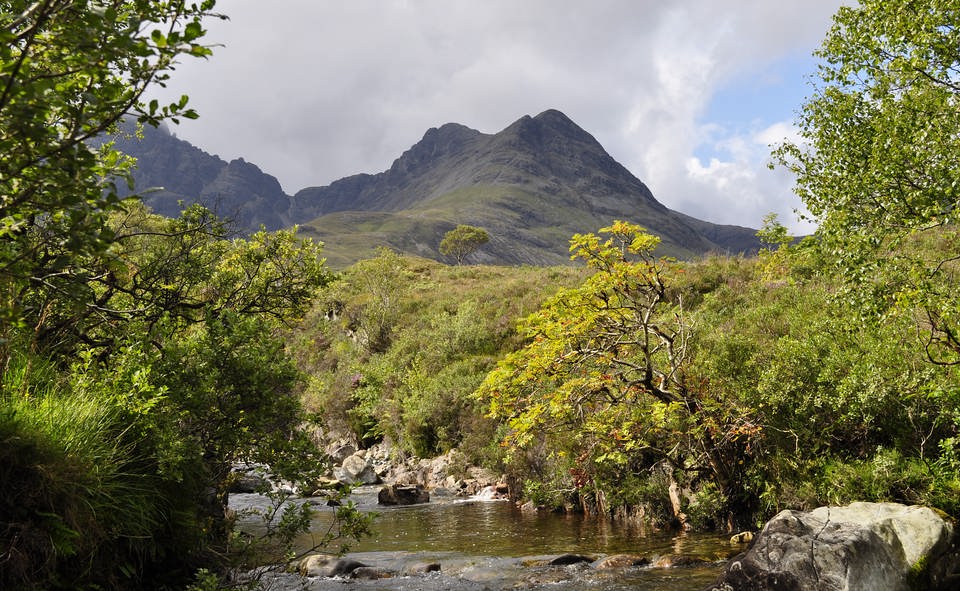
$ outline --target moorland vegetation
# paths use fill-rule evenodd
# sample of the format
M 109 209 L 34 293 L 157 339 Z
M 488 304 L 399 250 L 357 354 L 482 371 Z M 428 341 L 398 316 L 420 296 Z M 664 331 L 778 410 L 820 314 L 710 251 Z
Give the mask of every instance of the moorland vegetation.
M 386 438 L 405 453 L 428 457 L 458 448 L 471 461 L 510 473 L 535 503 L 699 528 L 750 527 L 780 510 L 856 500 L 896 500 L 960 514 L 960 251 L 957 232 L 960 26 L 950 1 L 866 1 L 840 10 L 821 50 L 821 82 L 799 116 L 803 142 L 780 146 L 776 158 L 797 175 L 798 190 L 820 227 L 815 236 L 794 241 L 772 216 L 758 234 L 768 246 L 755 257 L 717 255 L 679 261 L 659 256 L 658 238 L 626 220 L 571 238 L 572 267 L 450 266 L 385 250 L 334 275 L 325 267 L 319 246 L 286 230 L 232 239 L 223 222 L 199 206 L 168 219 L 117 195 L 132 163 L 109 144 L 88 145 L 132 113 L 145 125 L 193 115 L 185 98 L 169 106 L 140 100 L 147 86 L 165 81 L 176 59 L 210 54 L 200 42 L 215 3 L 43 1 L 0 4 L 0 396 L 0 587 L 18 589 L 76 589 L 211 588 L 245 539 L 232 535 L 226 501 L 233 466 L 242 461 L 268 465 L 277 476 L 294 481 L 315 479 L 326 465 L 305 424 L 350 434 L 365 446 Z M 309 508 L 286 512 L 284 535 L 308 524 Z M 347 505 L 343 513 L 346 535 L 364 530 Z

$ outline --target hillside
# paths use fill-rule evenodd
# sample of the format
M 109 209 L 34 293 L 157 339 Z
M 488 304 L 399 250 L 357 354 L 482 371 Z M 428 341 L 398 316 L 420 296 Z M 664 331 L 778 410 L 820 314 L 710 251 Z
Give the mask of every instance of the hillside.
M 485 134 L 453 122 L 431 129 L 384 172 L 349 176 L 322 187 L 304 188 L 291 197 L 283 193 L 276 179 L 241 159 L 227 163 L 162 131 L 150 130 L 140 143 L 125 140 L 119 147 L 138 159 L 137 187 L 162 186 L 166 190 L 147 195 L 147 203 L 168 216 L 179 199 L 192 203 L 191 196 L 235 220 L 243 231 L 255 230 L 261 223 L 269 230 L 299 223 L 304 235 L 323 240 L 331 267 L 342 267 L 373 254 L 378 246 L 443 261 L 437 247 L 444 234 L 460 223 L 484 227 L 492 240 L 469 259 L 472 263 L 553 265 L 568 263 L 567 246 L 572 234 L 593 231 L 619 218 L 641 224 L 663 239 L 662 253 L 684 258 L 711 252 L 750 252 L 759 247 L 754 229 L 717 225 L 672 211 L 657 201 L 645 184 L 612 158 L 594 138 L 558 110 L 548 110 L 534 117 L 524 116 L 497 134 Z

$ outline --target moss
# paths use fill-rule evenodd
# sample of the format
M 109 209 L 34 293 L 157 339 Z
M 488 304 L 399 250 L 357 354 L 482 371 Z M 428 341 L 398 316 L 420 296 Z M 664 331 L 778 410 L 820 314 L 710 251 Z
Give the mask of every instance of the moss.
M 907 582 L 908 588 L 912 591 L 924 591 L 930 589 L 930 564 L 929 555 L 924 555 L 922 558 L 912 565 L 907 575 Z

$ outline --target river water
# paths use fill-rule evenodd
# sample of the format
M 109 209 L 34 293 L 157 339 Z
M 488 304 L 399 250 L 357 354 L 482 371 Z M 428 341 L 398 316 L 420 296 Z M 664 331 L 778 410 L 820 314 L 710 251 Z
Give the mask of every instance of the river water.
M 376 487 L 362 487 L 352 498 L 361 511 L 375 511 L 374 535 L 351 545 L 347 558 L 390 571 L 401 572 L 410 564 L 439 563 L 441 572 L 374 580 L 304 578 L 286 575 L 272 579 L 275 589 L 301 589 L 315 591 L 411 590 L 438 591 L 444 590 L 491 591 L 518 589 L 537 591 L 690 591 L 702 589 L 715 580 L 733 551 L 726 535 L 683 534 L 648 531 L 585 516 L 522 511 L 507 501 L 436 498 L 427 504 L 407 507 L 376 506 Z M 636 554 L 660 564 L 680 556 L 696 558 L 703 563 L 693 566 L 649 566 L 598 570 L 587 564 L 549 567 L 547 560 L 566 553 L 586 555 L 596 559 L 615 554 Z M 321 507 L 312 530 L 325 531 L 331 520 L 331 511 Z M 261 502 L 252 495 L 236 495 L 232 503 L 237 508 L 256 506 Z M 301 550 L 312 546 L 314 538 L 310 534 L 297 541 Z

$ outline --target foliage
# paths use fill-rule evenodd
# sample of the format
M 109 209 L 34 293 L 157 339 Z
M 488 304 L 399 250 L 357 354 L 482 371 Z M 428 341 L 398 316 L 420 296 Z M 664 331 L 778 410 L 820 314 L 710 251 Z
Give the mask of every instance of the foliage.
M 695 527 L 747 527 L 784 508 L 807 508 L 853 496 L 857 481 L 842 482 L 897 450 L 895 465 L 903 468 L 903 480 L 894 476 L 899 468 L 874 473 L 877 485 L 859 492 L 860 500 L 902 500 L 956 510 L 957 464 L 951 459 L 960 402 L 956 370 L 925 363 L 922 349 L 910 345 L 915 331 L 910 316 L 889 316 L 883 322 L 851 324 L 856 312 L 834 296 L 837 280 L 826 271 L 820 242 L 794 242 L 770 219 L 770 247 L 753 260 L 714 257 L 680 264 L 643 255 L 656 240 L 620 222 L 603 230 L 611 236 L 606 242 L 592 235 L 573 238 L 575 256 L 586 257 L 597 270 L 580 287 L 563 290 L 520 324 L 526 344 L 503 358 L 477 391 L 501 426 L 499 434 L 518 477 L 535 481 L 526 488 L 540 499 L 550 498 L 548 492 L 574 488 L 599 510 L 617 514 L 616 507 L 644 505 L 648 518 L 687 517 Z
M 452 255 L 456 259 L 457 265 L 461 265 L 464 259 L 490 240 L 489 234 L 484 229 L 472 226 L 460 224 L 454 229 L 445 234 L 439 245 L 439 252 L 444 255 Z
M 93 278 L 85 284 L 87 302 L 49 292 L 29 292 L 48 311 L 30 332 L 7 330 L 19 340 L 7 347 L 5 362 L 14 371 L 5 376 L 1 409 L 14 419 L 5 441 L 33 441 L 61 459 L 44 469 L 45 460 L 20 452 L 22 479 L 11 476 L 0 488 L 0 499 L 18 504 L 27 515 L 51 514 L 52 522 L 25 518 L 19 528 L 48 533 L 52 525 L 76 538 L 86 556 L 79 562 L 63 559 L 79 552 L 47 535 L 51 545 L 43 551 L 21 548 L 24 538 L 11 529 L 3 534 L 12 554 L 35 557 L 18 586 L 67 587 L 95 584 L 112 588 L 156 586 L 187 579 L 198 566 L 216 566 L 227 547 L 230 524 L 224 511 L 230 466 L 241 461 L 269 464 L 276 475 L 291 479 L 311 479 L 324 464 L 299 427 L 304 419 L 296 391 L 300 376 L 279 339 L 279 321 L 293 319 L 327 278 L 314 245 L 298 243 L 293 233 L 259 234 L 247 240 L 227 240 L 210 229 L 220 226 L 204 211 L 194 208 L 175 221 L 151 216 L 136 204 L 128 204 L 128 214 L 112 217 L 118 239 L 102 256 L 74 257 L 70 263 Z M 60 415 L 58 408 L 70 409 L 75 396 L 106 414 L 99 431 L 84 432 L 81 412 L 64 415 L 58 432 L 71 436 L 69 441 L 25 421 L 30 415 L 47 421 Z M 47 511 L 46 496 L 22 497 L 27 475 L 39 469 L 52 482 L 47 486 L 67 489 Z M 81 436 L 86 447 L 110 450 L 109 464 L 124 476 L 116 484 L 98 462 L 84 460 L 83 449 L 67 443 Z M 90 507 L 81 528 L 71 514 L 73 506 Z M 49 381 L 56 375 L 54 391 L 39 397 L 33 393 Z M 100 509 L 101 498 L 111 498 L 110 510 Z M 112 517 L 130 522 L 122 526 L 113 525 Z M 20 368 L 49 367 L 44 373 Z M 26 351 L 45 351 L 46 358 Z
M 76 269 L 68 269 L 74 256 L 105 252 L 115 236 L 106 223 L 106 214 L 120 207 L 114 183 L 127 177 L 132 163 L 108 145 L 95 150 L 85 143 L 111 128 L 127 113 L 155 126 L 162 120 L 197 116 L 187 105 L 187 97 L 169 105 L 140 101 L 149 85 L 164 83 L 178 58 L 185 56 L 206 57 L 211 51 L 200 43 L 205 32 L 202 23 L 214 6 L 214 2 L 112 2 L 99 5 L 63 0 L 9 2 L 0 14 L 0 155 L 0 279 L 3 283 L 5 323 L 22 321 L 20 301 L 34 289 L 56 289 L 67 294 L 84 286 L 86 277 Z
M 522 321 L 520 329 L 529 342 L 521 349 L 504 357 L 475 395 L 489 405 L 489 413 L 509 426 L 503 445 L 517 450 L 543 444 L 574 460 L 571 468 L 577 488 L 599 491 L 614 489 L 626 474 L 652 474 L 661 466 L 692 475 L 708 473 L 733 503 L 746 502 L 736 476 L 737 453 L 743 447 L 734 435 L 748 424 L 746 415 L 737 418 L 732 408 L 720 406 L 689 377 L 689 343 L 693 333 L 678 285 L 683 271 L 672 261 L 652 256 L 659 240 L 627 222 L 616 222 L 600 232 L 610 236 L 605 241 L 593 234 L 574 236 L 570 243 L 574 258 L 583 260 L 596 271 L 580 287 L 562 290 L 539 310 Z
M 881 322 L 859 323 L 857 310 L 835 296 L 839 283 L 819 240 L 794 241 L 771 216 L 766 250 L 756 258 L 717 257 L 679 263 L 644 254 L 657 240 L 644 234 L 630 253 L 638 229 L 625 224 L 611 225 L 609 241 L 592 235 L 575 237 L 575 255 L 592 263 L 581 270 L 444 266 L 390 252 L 346 270 L 318 302 L 293 341 L 302 368 L 313 376 L 307 402 L 334 432 L 351 428 L 366 445 L 387 437 L 408 453 L 428 456 L 458 446 L 474 461 L 492 462 L 519 478 L 529 499 L 549 507 L 594 509 L 612 515 L 637 514 L 624 508 L 642 508 L 646 518 L 662 525 L 676 519 L 673 497 L 690 524 L 698 528 L 753 527 L 783 508 L 807 508 L 856 496 L 857 477 L 877 483 L 858 495 L 860 500 L 910 500 L 955 512 L 960 469 L 955 450 L 960 417 L 957 368 L 928 364 L 914 342 L 915 328 L 910 315 L 889 315 Z M 386 347 L 371 351 L 360 327 L 377 325 L 385 317 Z M 484 419 L 470 393 L 476 388 L 495 416 Z M 661 337 L 685 343 L 685 351 L 674 347 L 675 367 Z M 644 343 L 650 352 L 652 388 L 647 391 Z M 389 287 L 389 298 L 373 297 L 369 285 Z M 644 341 L 643 310 L 649 311 L 650 340 Z M 381 315 L 383 302 L 390 302 L 390 315 Z M 714 466 L 727 466 L 725 479 Z
M 0 283 L 4 300 L 0 329 L 0 360 L 5 368 L 0 402 L 6 471 L 0 497 L 12 520 L 2 533 L 4 585 L 25 588 L 152 587 L 188 579 L 198 566 L 219 564 L 229 524 L 224 511 L 226 476 L 229 464 L 240 459 L 270 462 L 281 475 L 299 474 L 310 457 L 308 443 L 296 433 L 303 416 L 293 388 L 299 378 L 278 338 L 277 323 L 295 319 L 328 277 L 315 245 L 300 242 L 293 232 L 259 233 L 246 240 L 227 240 L 225 224 L 197 206 L 173 220 L 153 216 L 136 202 L 118 200 L 114 183 L 125 178 L 131 164 L 107 145 L 94 149 L 88 143 L 130 113 L 149 124 L 180 116 L 193 117 L 185 98 L 170 106 L 139 102 L 148 85 L 164 82 L 177 56 L 207 56 L 201 23 L 215 4 L 118 2 L 98 7 L 78 2 L 13 3 L 3 15 L 0 90 L 0 219 Z
M 849 296 L 867 317 L 903 310 L 914 315 L 929 358 L 934 363 L 960 363 L 960 302 L 957 289 L 960 253 L 956 214 L 960 199 L 958 170 L 954 164 L 960 149 L 960 87 L 957 83 L 960 64 L 960 15 L 952 2 L 941 0 L 927 2 L 871 0 L 840 9 L 818 55 L 823 61 L 815 94 L 807 101 L 799 118 L 802 143 L 784 145 L 776 152 L 780 162 L 797 175 L 797 191 L 819 225 L 818 234 L 846 282 Z M 918 246 L 935 241 L 936 247 Z
M 429 457 L 460 445 L 473 461 L 496 460 L 492 442 L 492 426 L 469 397 L 497 358 L 518 344 L 513 319 L 538 305 L 550 291 L 581 276 L 579 270 L 563 268 L 452 267 L 383 250 L 376 259 L 363 261 L 345 270 L 323 295 L 291 340 L 302 370 L 313 377 L 305 396 L 308 408 L 322 413 L 327 431 L 355 436 L 364 446 L 388 438 L 407 452 Z M 370 333 L 384 336 L 379 339 L 369 339 Z
M 116 183 L 130 180 L 131 161 L 100 140 L 126 116 L 149 125 L 195 115 L 184 97 L 169 106 L 141 100 L 150 85 L 164 84 L 179 57 L 206 57 L 210 52 L 201 42 L 215 2 L 84 2 L 50 0 L 6 3 L 0 17 L 0 365 L 3 369 L 0 399 L 0 432 L 4 457 L 0 501 L 9 519 L 0 533 L 2 585 L 17 588 L 157 588 L 182 584 L 200 567 L 222 568 L 230 524 L 225 505 L 229 466 L 239 460 L 269 463 L 278 477 L 311 477 L 322 464 L 299 427 L 304 418 L 296 390 L 300 378 L 280 339 L 280 327 L 298 319 L 328 276 L 316 245 L 298 240 L 295 232 L 258 233 L 245 240 L 228 240 L 225 224 L 200 207 L 191 207 L 175 220 L 156 217 L 135 201 L 120 201 Z
M 772 276 L 763 256 L 757 262 L 759 280 L 721 287 L 708 294 L 696 313 L 700 330 L 694 344 L 693 367 L 717 397 L 749 410 L 758 430 L 750 443 L 745 485 L 760 499 L 759 518 L 785 508 L 806 508 L 837 500 L 829 492 L 859 488 L 858 499 L 923 501 L 952 511 L 953 501 L 946 503 L 942 490 L 955 490 L 955 470 L 927 471 L 925 485 L 908 496 L 894 486 L 866 489 L 852 481 L 840 487 L 838 475 L 855 473 L 834 468 L 869 464 L 878 450 L 898 450 L 904 466 L 927 465 L 939 455 L 938 442 L 949 441 L 960 424 L 956 420 L 958 405 L 955 370 L 926 363 L 921 349 L 911 345 L 915 330 L 909 317 L 892 316 L 882 323 L 850 323 L 857 312 L 833 296 L 837 280 L 827 274 L 811 277 L 806 272 L 819 249 L 815 242 L 780 247 L 786 251 L 780 276 Z
M 136 437 L 127 431 L 123 409 L 118 399 L 92 398 L 73 390 L 48 359 L 19 354 L 9 360 L 4 378 L 4 396 L 0 411 L 0 512 L 4 517 L 0 586 L 20 589 L 26 582 L 38 588 L 81 586 L 83 581 L 98 581 L 96 573 L 137 569 L 147 562 L 154 551 L 150 539 L 167 516 L 167 508 L 155 501 L 159 478 L 137 468 L 142 459 L 136 451 Z

